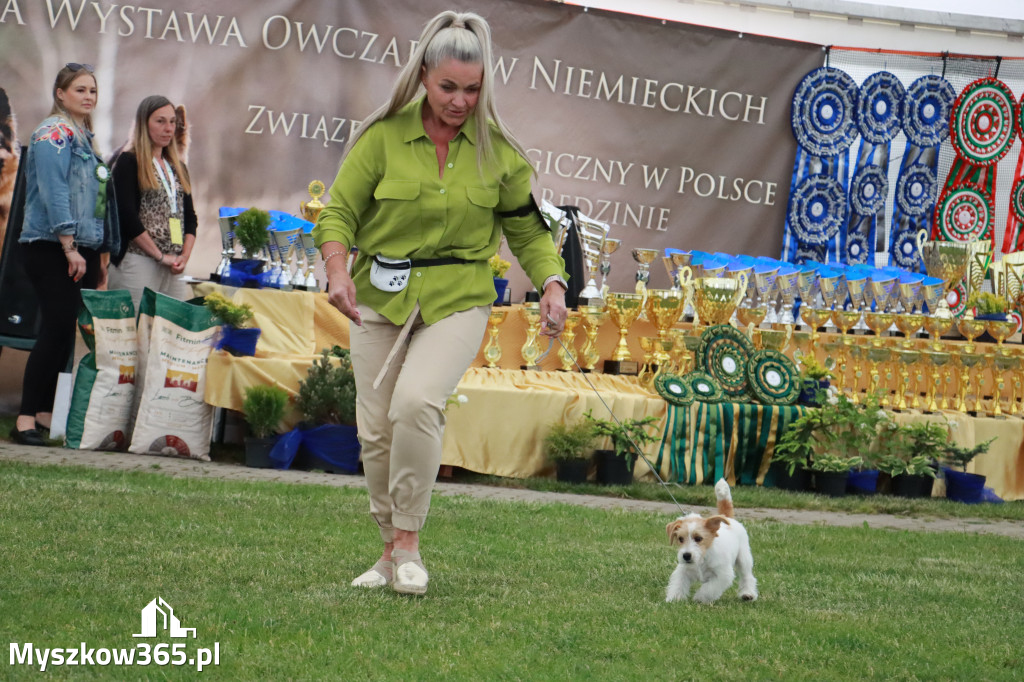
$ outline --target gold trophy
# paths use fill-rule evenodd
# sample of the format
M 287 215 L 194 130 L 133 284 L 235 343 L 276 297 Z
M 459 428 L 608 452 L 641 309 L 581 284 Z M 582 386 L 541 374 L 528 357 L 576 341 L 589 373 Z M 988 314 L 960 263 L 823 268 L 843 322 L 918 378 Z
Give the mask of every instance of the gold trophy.
M 537 362 L 541 354 L 538 339 L 541 323 L 540 303 L 526 303 L 520 310 L 522 317 L 527 323 L 527 340 L 521 348 L 521 356 L 525 364 L 520 368 L 526 370 L 539 370 L 540 368 Z
M 636 375 L 639 370 L 638 363 L 632 359 L 628 346 L 627 339 L 630 327 L 639 316 L 643 309 L 644 294 L 635 293 L 627 293 L 609 292 L 606 298 L 606 310 L 611 320 L 619 328 L 619 338 L 615 349 L 610 360 L 606 360 L 604 364 L 604 372 L 611 374 L 625 374 Z
M 994 395 L 992 413 L 994 417 L 1004 417 L 1002 406 L 1002 396 L 1005 383 L 1005 377 L 1009 372 L 1011 383 L 1015 378 L 1015 370 L 1020 366 L 1020 358 L 1016 356 L 1002 353 L 996 353 L 994 359 L 993 377 L 996 390 Z M 1015 400 L 1013 391 L 1011 391 L 1010 404 L 1007 409 L 1008 414 L 1014 414 L 1014 409 Z
M 584 372 L 593 371 L 600 356 L 597 341 L 599 326 L 607 320 L 608 316 L 603 306 L 579 306 L 579 311 L 585 335 L 587 340 L 581 350 L 579 356 L 582 361 L 581 366 Z
M 488 323 L 488 327 L 489 339 L 484 349 L 484 357 L 487 361 L 487 368 L 497 368 L 502 355 L 502 350 L 498 341 L 499 332 L 498 327 L 506 318 L 507 312 L 507 308 L 493 308 L 489 314 Z
M 326 190 L 324 183 L 318 180 L 314 180 L 308 186 L 308 192 L 311 196 L 311 200 L 307 202 L 300 202 L 300 213 L 302 217 L 310 222 L 315 223 L 321 211 L 325 206 L 320 202 L 320 197 L 323 196 Z
M 602 243 L 599 266 L 599 271 L 602 277 L 601 297 L 602 301 L 606 297 L 609 290 L 607 279 L 611 269 L 610 257 L 620 246 L 620 240 L 606 238 Z
M 899 362 L 899 379 L 894 402 L 894 409 L 902 411 L 908 409 L 908 403 L 906 399 L 906 395 L 909 387 L 910 367 L 919 361 L 920 357 L 920 352 L 910 348 L 904 348 L 893 351 Z
M 967 341 L 963 348 L 966 353 L 974 353 L 976 347 L 974 340 L 986 331 L 986 320 L 978 320 L 971 318 L 964 318 L 957 321 L 957 328 Z
M 723 277 L 703 277 L 695 281 L 695 292 L 697 316 L 701 323 L 711 325 L 728 323 L 733 313 L 746 291 L 747 282 L 745 273 L 741 273 L 737 278 Z
M 824 309 L 820 309 L 802 304 L 800 308 L 800 315 L 803 323 L 809 327 L 810 333 L 810 346 L 809 351 L 812 355 L 816 353 L 817 344 L 820 338 L 820 328 L 831 319 L 831 311 Z
M 747 308 L 743 307 L 737 308 L 736 312 L 738 321 L 749 338 L 753 338 L 754 329 L 759 326 L 764 320 L 767 314 L 767 308 L 762 306 L 755 308 Z
M 634 261 L 638 264 L 638 269 L 635 275 L 636 283 L 636 293 L 642 294 L 646 291 L 650 276 L 650 265 L 657 257 L 659 253 L 657 249 L 635 248 L 631 250 Z
M 652 368 L 654 361 L 654 350 L 657 337 L 652 337 L 642 336 L 638 338 L 643 356 L 643 358 L 637 378 L 641 384 L 648 387 L 652 386 L 654 370 Z
M 925 352 L 932 367 L 931 380 L 928 386 L 926 398 L 926 412 L 937 412 L 940 408 L 940 404 L 936 397 L 942 397 L 944 403 L 946 400 L 945 395 L 945 391 L 941 390 L 943 382 L 944 372 L 942 369 L 948 363 L 951 358 L 951 354 L 940 350 L 930 350 Z
M 576 364 L 576 358 L 574 342 L 575 336 L 575 329 L 581 321 L 580 312 L 569 311 L 566 318 L 563 332 L 560 337 L 562 342 L 559 346 L 558 356 L 561 361 L 560 371 L 573 371 Z
M 946 297 L 958 284 L 963 278 L 969 262 L 970 250 L 968 243 L 944 241 L 928 241 L 923 243 L 919 242 L 920 249 L 928 275 L 944 280 L 945 285 L 943 297 L 938 301 L 937 308 L 932 314 L 936 317 L 952 318 L 952 313 L 947 302 Z
M 777 329 L 761 329 L 756 336 L 758 345 L 762 349 L 774 350 L 780 352 L 784 352 L 789 344 L 793 334 L 793 330 L 792 326 L 783 326 L 783 328 Z
M 792 268 L 781 270 L 776 280 L 776 286 L 780 294 L 782 305 L 778 321 L 780 324 L 791 325 L 795 324 L 795 319 L 793 313 L 796 298 L 799 292 L 798 283 L 800 271 Z
M 755 289 L 758 295 L 759 307 L 764 307 L 767 312 L 766 319 L 770 322 L 768 323 L 777 321 L 777 316 L 774 310 L 774 300 L 775 282 L 778 276 L 779 268 L 777 267 L 762 271 L 754 270 L 754 279 Z
M 942 351 L 944 347 L 941 341 L 941 336 L 949 332 L 952 327 L 954 321 L 951 317 L 947 318 L 930 316 L 925 318 L 924 323 L 924 327 L 931 337 L 931 348 L 935 351 Z
M 983 362 L 985 358 L 984 354 L 979 354 L 972 352 L 961 352 L 956 354 L 961 367 L 957 400 L 957 410 L 963 413 L 969 412 L 969 408 L 967 398 L 969 389 L 971 382 L 971 368 L 977 366 Z M 975 400 L 974 411 L 977 411 L 980 406 L 980 396 L 975 395 Z
M 682 318 L 685 300 L 681 291 L 670 289 L 647 289 L 646 310 L 648 318 L 654 325 L 658 333 L 659 348 L 655 352 L 654 362 L 658 365 L 658 373 L 663 372 L 669 357 L 664 348 L 669 342 L 668 329 Z

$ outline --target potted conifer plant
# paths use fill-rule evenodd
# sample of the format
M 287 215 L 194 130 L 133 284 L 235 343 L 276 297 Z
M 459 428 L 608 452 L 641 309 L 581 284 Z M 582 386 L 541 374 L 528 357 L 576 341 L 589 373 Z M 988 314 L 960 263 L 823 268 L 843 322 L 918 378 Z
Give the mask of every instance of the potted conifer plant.
M 356 427 L 356 391 L 349 350 L 335 345 L 331 350 L 325 349 L 310 368 L 306 378 L 300 382 L 296 405 L 303 418 L 301 441 L 295 461 L 296 468 L 319 469 L 331 472 L 355 473 L 358 469 L 360 447 Z
M 658 420 L 652 415 L 641 419 L 626 419 L 619 421 L 613 421 L 593 417 L 589 409 L 584 415 L 585 420 L 592 423 L 596 437 L 609 437 L 613 450 L 597 450 L 595 454 L 597 469 L 597 479 L 599 483 L 610 485 L 629 485 L 632 481 L 636 457 L 640 454 L 636 450 L 656 441 L 657 437 L 648 432 L 648 428 Z
M 981 502 L 986 476 L 979 474 L 967 473 L 966 467 L 975 457 L 988 451 L 991 444 L 995 439 L 994 437 L 986 441 L 978 443 L 971 447 L 960 447 L 950 442 L 945 445 L 945 451 L 943 459 L 949 464 L 960 467 L 960 472 L 947 466 L 942 469 L 946 484 L 946 498 L 970 504 Z
M 268 228 L 272 222 L 270 214 L 266 211 L 253 207 L 244 211 L 235 218 L 235 236 L 243 248 L 243 259 L 231 258 L 231 278 L 243 286 L 255 288 L 259 287 L 259 274 L 263 271 L 264 263 L 261 253 L 268 243 L 270 238 Z
M 542 441 L 547 458 L 556 465 L 556 477 L 558 481 L 577 483 L 586 482 L 596 436 L 593 424 L 585 420 L 577 423 L 554 422 Z
M 277 439 L 279 425 L 284 417 L 289 398 L 288 392 L 279 386 L 262 384 L 246 387 L 242 408 L 244 417 L 249 427 L 251 435 L 244 438 L 246 466 L 258 468 L 269 468 L 274 465 L 269 455 Z
M 219 337 L 216 344 L 216 349 L 223 349 L 236 356 L 253 356 L 262 330 L 253 324 L 254 312 L 249 304 L 237 304 L 218 292 L 212 292 L 204 297 L 203 304 L 212 314 L 221 320 L 222 324 Z

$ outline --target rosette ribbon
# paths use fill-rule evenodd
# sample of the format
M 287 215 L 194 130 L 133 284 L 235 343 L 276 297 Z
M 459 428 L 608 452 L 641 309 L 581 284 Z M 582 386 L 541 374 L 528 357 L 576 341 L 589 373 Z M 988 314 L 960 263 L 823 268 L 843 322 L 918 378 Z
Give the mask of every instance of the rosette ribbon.
M 916 79 L 907 91 L 903 116 L 903 128 L 907 141 L 896 185 L 889 246 L 890 264 L 909 270 L 923 270 L 923 262 L 917 246 L 917 235 L 922 229 L 931 234 L 933 212 L 936 201 L 939 147 L 949 134 L 949 118 L 956 94 L 951 84 L 941 76 L 929 75 Z
M 878 221 L 884 218 L 888 184 L 889 153 L 892 140 L 901 129 L 906 93 L 904 86 L 893 73 L 882 71 L 869 76 L 861 86 L 857 122 L 861 137 L 853 179 L 849 189 L 850 217 L 848 229 L 841 237 L 842 253 L 849 264 L 873 264 L 876 247 Z
M 811 70 L 799 83 L 794 94 L 791 112 L 792 129 L 798 144 L 791 184 L 784 234 L 782 260 L 800 263 L 808 261 L 825 262 L 842 260 L 841 239 L 847 225 L 848 205 L 849 149 L 858 133 L 856 122 L 859 90 L 852 78 L 840 69 L 827 66 Z
M 1023 146 L 1018 158 L 1010 199 L 1010 205 L 1002 249 L 1003 254 L 1024 250 L 1024 207 L 1024 148 Z M 1016 130 L 1018 134 L 1024 142 L 1024 94 L 1017 105 Z
M 1003 82 L 993 78 L 981 78 L 966 86 L 955 101 L 950 122 L 950 131 L 957 156 L 953 163 L 935 209 L 935 223 L 932 230 L 933 238 L 953 241 L 994 240 L 994 197 L 998 162 L 1010 151 L 1015 134 L 1015 103 L 1011 90 Z

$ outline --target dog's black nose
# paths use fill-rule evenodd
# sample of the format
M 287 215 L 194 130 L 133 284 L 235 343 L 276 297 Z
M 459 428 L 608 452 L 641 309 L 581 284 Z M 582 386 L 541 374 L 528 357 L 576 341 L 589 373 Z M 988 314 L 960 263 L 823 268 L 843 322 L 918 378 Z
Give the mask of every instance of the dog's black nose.
M 693 559 L 691 553 L 687 552 L 682 555 L 682 557 L 685 562 L 689 562 Z

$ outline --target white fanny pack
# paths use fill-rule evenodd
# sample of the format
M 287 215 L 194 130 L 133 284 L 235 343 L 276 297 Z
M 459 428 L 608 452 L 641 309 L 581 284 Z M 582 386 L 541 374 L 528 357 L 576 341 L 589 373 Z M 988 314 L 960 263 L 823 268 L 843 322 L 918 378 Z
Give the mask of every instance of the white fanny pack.
M 402 290 L 407 286 L 413 262 L 409 259 L 393 259 L 381 256 L 375 255 L 371 264 L 370 281 L 375 288 L 387 292 L 397 292 Z
M 447 265 L 466 264 L 472 262 L 464 259 L 453 257 L 445 257 L 429 259 L 393 259 L 376 255 L 372 259 L 370 278 L 371 284 L 377 289 L 387 292 L 399 292 L 407 287 L 412 267 L 426 267 Z

